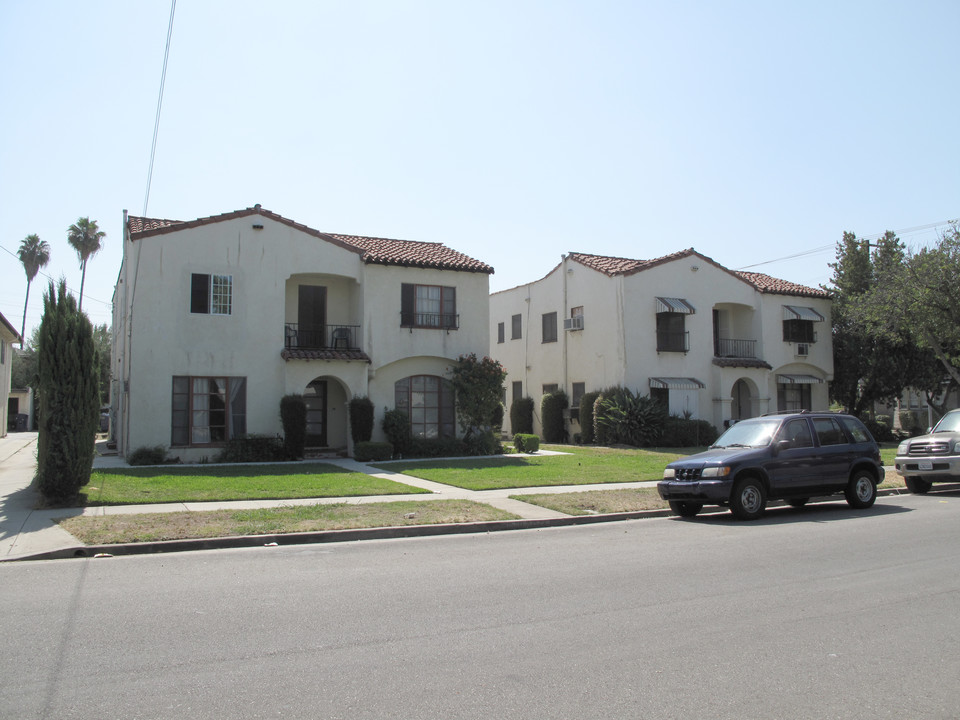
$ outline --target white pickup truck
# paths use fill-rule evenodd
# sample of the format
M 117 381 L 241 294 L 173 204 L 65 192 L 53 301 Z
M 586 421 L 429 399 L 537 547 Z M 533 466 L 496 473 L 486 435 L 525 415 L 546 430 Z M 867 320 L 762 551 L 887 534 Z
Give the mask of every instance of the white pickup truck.
M 903 441 L 898 447 L 895 462 L 896 472 L 903 477 L 908 490 L 914 493 L 926 493 L 931 487 L 933 482 L 960 482 L 960 409 L 948 411 L 928 434 Z

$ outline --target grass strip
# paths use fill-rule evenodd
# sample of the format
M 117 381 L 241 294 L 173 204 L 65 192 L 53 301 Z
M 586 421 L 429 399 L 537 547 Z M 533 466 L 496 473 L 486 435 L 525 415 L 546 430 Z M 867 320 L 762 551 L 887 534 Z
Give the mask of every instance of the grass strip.
M 574 446 L 546 446 L 543 448 L 568 453 L 563 455 L 455 459 L 417 460 L 377 464 L 378 469 L 399 473 L 471 490 L 647 481 L 661 479 L 666 464 L 695 450 L 647 450 Z
M 349 529 L 454 523 L 463 523 L 520 519 L 515 515 L 484 504 L 466 500 L 448 500 L 420 501 L 404 501 L 361 504 L 342 503 L 289 506 L 249 510 L 185 511 L 93 517 L 76 516 L 59 520 L 59 525 L 84 544 L 93 545 L 250 535 L 265 535 Z
M 511 498 L 570 515 L 588 515 L 664 509 L 668 507 L 667 503 L 661 499 L 656 489 L 638 488 L 628 488 L 612 490 L 596 490 L 566 493 L 518 495 L 511 496 Z
M 156 503 L 367 496 L 429 493 L 426 490 L 357 472 L 346 471 L 332 464 L 316 463 L 310 464 L 198 466 L 183 467 L 171 466 L 135 468 L 116 468 L 95 470 L 81 497 L 81 502 L 88 506 Z

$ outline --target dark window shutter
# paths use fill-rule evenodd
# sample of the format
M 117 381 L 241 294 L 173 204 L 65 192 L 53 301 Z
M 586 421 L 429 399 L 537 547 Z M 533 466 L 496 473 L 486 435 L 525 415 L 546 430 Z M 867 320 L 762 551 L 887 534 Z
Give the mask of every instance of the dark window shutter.
M 405 283 L 401 285 L 401 327 L 410 327 L 414 325 L 415 305 L 415 285 Z
M 209 309 L 210 281 L 210 276 L 205 274 L 192 274 L 191 291 L 191 313 L 209 314 Z

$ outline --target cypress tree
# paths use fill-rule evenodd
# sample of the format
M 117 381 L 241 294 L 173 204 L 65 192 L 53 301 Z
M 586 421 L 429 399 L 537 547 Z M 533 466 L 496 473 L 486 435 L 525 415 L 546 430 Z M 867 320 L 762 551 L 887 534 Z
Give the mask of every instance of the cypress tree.
M 40 398 L 37 477 L 40 491 L 48 504 L 65 504 L 75 499 L 81 487 L 89 482 L 95 450 L 95 438 L 99 422 L 99 381 L 97 372 L 99 364 L 90 321 L 77 307 L 77 302 L 67 290 L 66 281 L 62 279 L 57 289 L 52 282 L 44 296 L 44 313 L 40 325 L 37 359 Z

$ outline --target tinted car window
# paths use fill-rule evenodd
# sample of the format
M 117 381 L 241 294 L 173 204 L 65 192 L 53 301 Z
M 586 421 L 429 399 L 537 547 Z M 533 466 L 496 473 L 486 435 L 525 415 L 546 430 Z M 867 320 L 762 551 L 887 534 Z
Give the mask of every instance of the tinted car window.
M 712 447 L 729 447 L 733 446 L 760 447 L 768 445 L 773 435 L 779 426 L 780 421 L 776 419 L 751 420 L 738 423 L 732 426 L 719 437 Z
M 854 442 L 860 443 L 865 442 L 870 442 L 871 438 L 863 425 L 851 418 L 843 418 L 842 421 L 847 430 L 853 438 Z
M 818 439 L 820 446 L 826 446 L 844 444 L 848 443 L 846 437 L 838 422 L 832 418 L 818 418 L 813 420 Z
M 790 442 L 793 447 L 797 448 L 813 446 L 812 438 L 807 421 L 803 419 L 790 420 L 785 426 L 780 438 Z

